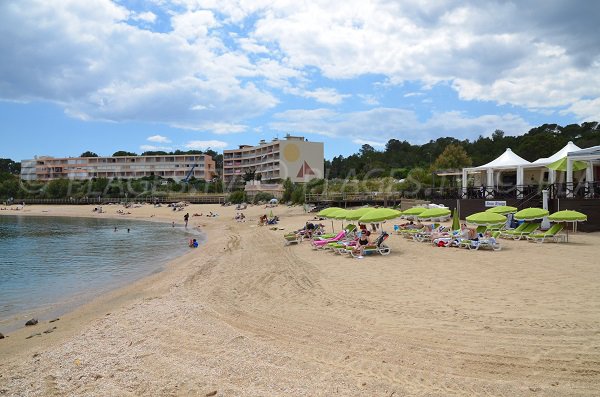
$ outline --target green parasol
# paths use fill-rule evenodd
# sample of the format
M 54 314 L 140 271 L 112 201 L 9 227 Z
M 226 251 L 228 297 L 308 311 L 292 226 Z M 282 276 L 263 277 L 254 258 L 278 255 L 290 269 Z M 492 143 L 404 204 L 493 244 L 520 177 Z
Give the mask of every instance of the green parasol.
M 376 209 L 372 207 L 363 207 L 354 210 L 350 210 L 347 215 L 346 218 L 348 220 L 357 220 L 361 218 L 364 215 Z
M 547 164 L 547 168 L 554 170 L 560 171 L 564 171 L 563 172 L 567 170 L 567 157 L 564 157 L 560 159 L 548 165 Z M 582 161 L 574 160 L 572 163 L 573 171 L 578 171 L 583 170 L 587 168 L 588 164 Z
M 370 211 L 357 220 L 360 222 L 365 223 L 377 223 L 392 219 L 399 217 L 403 213 L 400 211 L 388 208 L 377 208 Z
M 418 219 L 423 220 L 439 218 L 450 216 L 451 212 L 448 208 L 430 208 L 422 212 L 418 215 L 417 216 Z
M 554 213 L 547 218 L 553 222 L 558 222 L 573 223 L 574 226 L 578 222 L 587 221 L 587 215 L 577 211 L 568 210 L 559 211 Z M 567 241 L 568 243 L 568 228 L 566 228 Z
M 426 210 L 426 208 L 422 207 L 413 207 L 409 209 L 402 212 L 402 216 L 410 217 L 414 217 L 413 218 L 420 214 Z
M 514 214 L 514 218 L 520 221 L 531 221 L 541 219 L 548 215 L 549 211 L 539 208 L 532 207 L 521 210 Z
M 343 208 L 337 207 L 329 207 L 322 210 L 318 213 L 317 212 L 317 216 L 323 217 L 327 217 L 329 213 L 342 209 Z
M 345 219 L 350 210 L 343 209 L 339 209 L 341 210 L 333 211 L 328 215 L 329 218 L 341 220 Z
M 510 213 L 514 213 L 518 211 L 519 210 L 515 207 L 503 205 L 504 206 L 498 206 L 487 209 L 486 212 L 494 213 L 499 214 L 505 215 Z
M 458 210 L 456 207 L 453 212 L 452 221 L 452 230 L 459 230 L 460 228 L 460 221 L 459 217 Z
M 472 224 L 487 226 L 501 224 L 506 222 L 506 217 L 503 215 L 491 212 L 485 211 L 483 212 L 479 212 L 466 217 L 466 221 Z

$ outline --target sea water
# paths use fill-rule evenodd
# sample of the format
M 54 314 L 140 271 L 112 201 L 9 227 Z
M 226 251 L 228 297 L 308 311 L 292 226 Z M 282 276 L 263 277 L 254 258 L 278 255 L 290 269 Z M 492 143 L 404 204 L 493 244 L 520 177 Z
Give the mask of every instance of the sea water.
M 0 333 L 25 325 L 23 319 L 35 316 L 55 316 L 102 293 L 119 287 L 150 274 L 162 270 L 168 261 L 190 250 L 187 243 L 192 237 L 201 240 L 201 235 L 179 227 L 173 228 L 171 224 L 114 219 L 18 216 L 0 216 Z

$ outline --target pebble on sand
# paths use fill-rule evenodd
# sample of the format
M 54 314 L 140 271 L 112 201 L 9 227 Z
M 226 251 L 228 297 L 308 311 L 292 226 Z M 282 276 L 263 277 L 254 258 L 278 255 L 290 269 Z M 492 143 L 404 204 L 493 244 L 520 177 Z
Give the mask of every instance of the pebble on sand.
M 38 324 L 38 320 L 34 318 L 33 318 L 29 320 L 24 324 L 27 326 L 32 326 Z

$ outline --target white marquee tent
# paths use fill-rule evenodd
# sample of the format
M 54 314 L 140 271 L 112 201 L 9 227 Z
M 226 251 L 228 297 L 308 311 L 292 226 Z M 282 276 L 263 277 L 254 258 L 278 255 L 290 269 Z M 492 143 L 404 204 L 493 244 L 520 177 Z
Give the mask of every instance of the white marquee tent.
M 493 187 L 497 184 L 495 180 L 496 171 L 516 170 L 517 178 L 517 185 L 523 185 L 523 167 L 531 164 L 530 162 L 517 155 L 508 147 L 505 152 L 493 161 L 478 167 L 464 168 L 462 171 L 462 183 L 463 191 L 466 193 L 468 173 L 486 173 L 486 186 Z

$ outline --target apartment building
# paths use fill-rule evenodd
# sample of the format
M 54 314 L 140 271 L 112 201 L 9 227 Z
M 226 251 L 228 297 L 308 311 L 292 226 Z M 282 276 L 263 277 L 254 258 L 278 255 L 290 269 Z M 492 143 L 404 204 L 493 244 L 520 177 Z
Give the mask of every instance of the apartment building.
M 88 157 L 80 157 L 58 158 L 41 156 L 31 160 L 22 160 L 21 165 L 21 179 L 31 181 L 46 181 L 63 178 L 84 180 L 94 178 L 116 178 L 123 179 L 138 178 L 150 176 L 159 176 L 165 178 L 171 178 L 177 181 L 184 179 L 189 175 L 199 179 L 211 180 L 216 173 L 215 162 L 210 155 L 158 155 L 156 156 Z
M 303 137 L 286 135 L 285 139 L 274 139 L 270 142 L 262 141 L 257 146 L 241 145 L 236 150 L 225 150 L 223 154 L 223 179 L 226 184 L 241 179 L 246 172 L 254 172 L 261 177 L 262 182 L 273 180 L 290 178 L 294 182 L 305 182 L 315 178 L 324 178 L 324 146 L 322 142 L 309 142 Z

